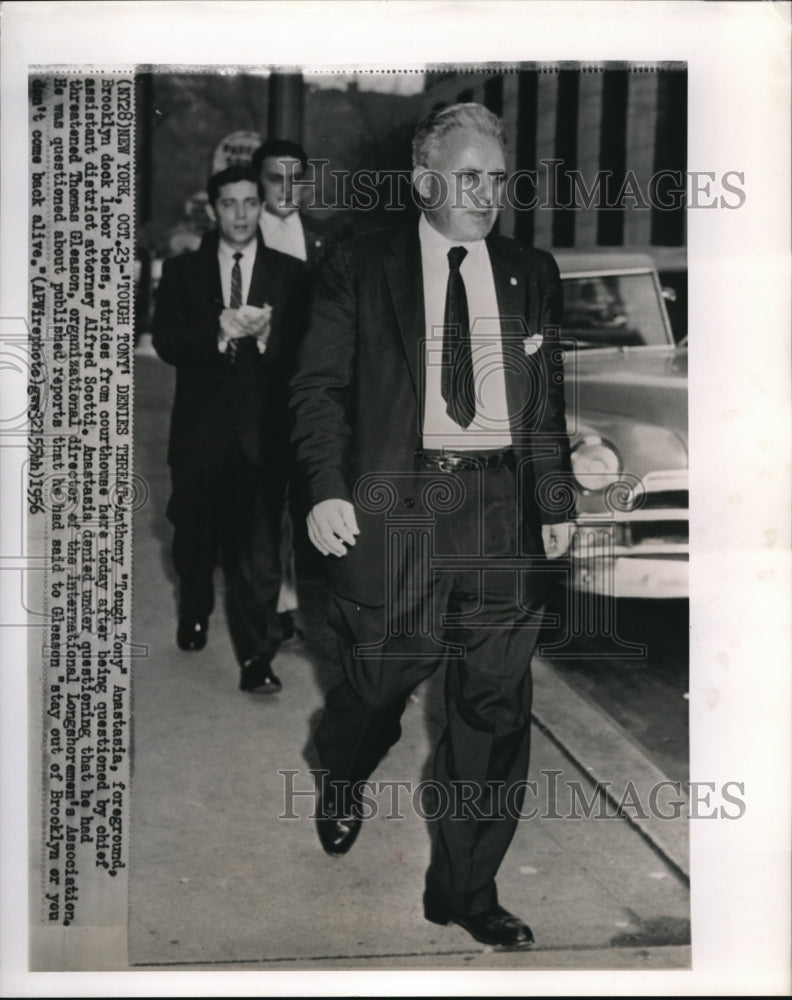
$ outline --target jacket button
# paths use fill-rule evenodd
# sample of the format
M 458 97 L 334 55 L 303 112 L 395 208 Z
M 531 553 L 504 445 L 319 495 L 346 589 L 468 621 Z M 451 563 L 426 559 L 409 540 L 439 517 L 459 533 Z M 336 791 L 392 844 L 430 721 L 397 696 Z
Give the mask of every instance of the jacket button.
M 406 508 L 413 508 L 415 504 L 415 500 L 411 497 L 406 497 L 403 502 Z

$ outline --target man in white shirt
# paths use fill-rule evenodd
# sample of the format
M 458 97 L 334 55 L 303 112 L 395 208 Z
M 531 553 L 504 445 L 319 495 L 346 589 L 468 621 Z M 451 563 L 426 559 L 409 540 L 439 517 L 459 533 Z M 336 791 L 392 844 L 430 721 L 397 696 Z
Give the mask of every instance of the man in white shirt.
M 316 267 L 330 244 L 348 234 L 343 228 L 306 220 L 301 213 L 303 187 L 308 169 L 308 158 L 303 148 L 295 142 L 275 138 L 266 140 L 252 156 L 251 167 L 259 176 L 264 194 L 260 220 L 261 235 L 266 246 L 305 262 L 312 268 Z M 278 611 L 285 640 L 303 635 L 294 618 L 298 608 L 297 582 L 294 547 L 294 530 L 287 497 L 283 515 L 281 557 L 283 572 L 278 603 Z
M 336 247 L 321 268 L 312 316 L 291 386 L 297 469 L 310 498 L 309 537 L 326 558 L 333 596 L 329 618 L 337 634 L 344 679 L 329 691 L 315 738 L 322 770 L 317 828 L 323 848 L 332 856 L 348 852 L 361 828 L 361 788 L 400 735 L 400 718 L 411 690 L 445 661 L 447 724 L 434 757 L 434 781 L 440 803 L 424 898 L 425 917 L 434 923 L 457 923 L 478 940 L 497 947 L 524 948 L 534 943 L 530 927 L 498 904 L 495 876 L 516 828 L 529 760 L 531 688 L 530 661 L 538 636 L 547 578 L 545 561 L 566 553 L 574 501 L 564 411 L 562 355 L 557 343 L 561 306 L 559 271 L 551 255 L 492 234 L 506 178 L 503 123 L 480 104 L 462 104 L 431 113 L 418 129 L 413 142 L 413 183 L 422 207 L 420 223 L 392 232 L 365 234 Z
M 295 142 L 275 138 L 267 140 L 255 151 L 250 164 L 260 177 L 264 194 L 260 226 L 265 245 L 315 266 L 324 254 L 329 241 L 330 227 L 305 218 L 301 213 L 304 187 L 308 170 L 308 158 L 301 146 Z
M 280 523 L 288 454 L 285 388 L 302 322 L 305 294 L 303 265 L 264 246 L 258 231 L 262 194 L 258 176 L 247 167 L 233 166 L 213 176 L 208 183 L 209 204 L 218 228 L 204 239 L 199 250 L 166 260 L 155 304 L 153 344 L 162 359 L 177 368 L 168 457 L 173 487 L 167 514 L 174 525 L 173 556 L 179 583 L 178 646 L 193 652 L 206 645 L 209 618 L 214 607 L 213 574 L 216 564 L 223 563 L 229 628 L 241 671 L 240 689 L 272 694 L 282 687 L 271 665 L 283 635 L 275 609 L 280 585 Z

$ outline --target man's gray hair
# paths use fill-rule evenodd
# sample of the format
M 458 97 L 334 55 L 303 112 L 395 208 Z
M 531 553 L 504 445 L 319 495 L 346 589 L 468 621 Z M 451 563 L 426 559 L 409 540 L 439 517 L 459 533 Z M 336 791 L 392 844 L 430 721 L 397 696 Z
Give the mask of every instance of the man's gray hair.
M 412 154 L 413 166 L 430 166 L 430 161 L 437 149 L 442 138 L 450 132 L 459 128 L 472 129 L 480 134 L 496 139 L 504 150 L 507 144 L 504 123 L 500 118 L 479 103 L 472 102 L 457 104 L 434 110 L 427 115 L 417 128 L 412 142 Z

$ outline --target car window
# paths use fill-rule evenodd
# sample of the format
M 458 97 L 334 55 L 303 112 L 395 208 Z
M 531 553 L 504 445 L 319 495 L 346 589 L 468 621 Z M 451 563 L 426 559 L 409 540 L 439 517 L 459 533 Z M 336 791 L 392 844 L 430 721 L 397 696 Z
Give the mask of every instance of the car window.
M 562 334 L 564 341 L 573 343 L 579 348 L 618 346 L 662 345 L 668 343 L 668 335 L 664 320 L 663 306 L 652 274 L 632 274 L 628 275 L 589 275 L 563 279 L 564 307 Z

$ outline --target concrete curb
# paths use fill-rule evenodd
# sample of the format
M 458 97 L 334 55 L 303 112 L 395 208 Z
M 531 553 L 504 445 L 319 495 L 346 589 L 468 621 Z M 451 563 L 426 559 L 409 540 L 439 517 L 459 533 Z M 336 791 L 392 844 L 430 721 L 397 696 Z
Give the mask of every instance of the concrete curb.
M 598 788 L 607 801 L 610 814 L 617 810 L 658 852 L 688 884 L 690 878 L 689 837 L 685 791 L 653 764 L 612 717 L 578 695 L 545 661 L 535 657 L 532 666 L 534 683 L 533 718 L 536 724 L 559 748 L 594 788 Z

